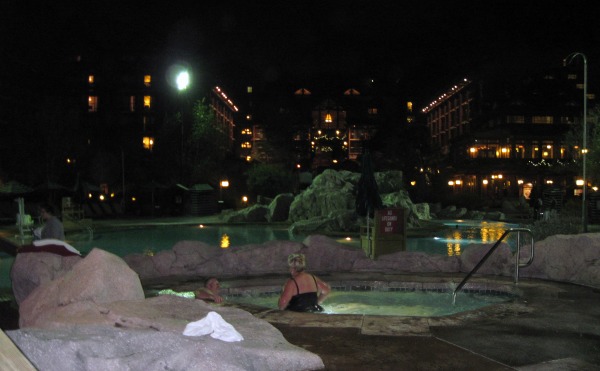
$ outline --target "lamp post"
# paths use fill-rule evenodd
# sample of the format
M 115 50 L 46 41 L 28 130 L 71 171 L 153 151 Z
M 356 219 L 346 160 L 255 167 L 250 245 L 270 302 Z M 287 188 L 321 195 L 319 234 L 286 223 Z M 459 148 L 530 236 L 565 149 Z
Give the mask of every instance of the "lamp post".
M 583 138 L 582 153 L 583 171 L 582 206 L 582 225 L 584 234 L 588 231 L 587 224 L 587 211 L 586 202 L 587 184 L 586 173 L 587 143 L 587 58 L 583 53 L 577 52 L 573 52 L 566 57 L 563 62 L 565 66 L 571 63 L 575 57 L 581 57 L 583 61 L 584 67 L 583 94 Z
M 176 79 L 176 83 L 177 89 L 181 92 L 185 92 L 189 86 L 190 80 L 190 76 L 188 70 L 182 70 L 177 74 Z M 182 109 L 181 118 L 181 144 L 180 153 L 181 157 L 180 162 L 180 181 L 183 182 L 184 155 L 184 113 Z

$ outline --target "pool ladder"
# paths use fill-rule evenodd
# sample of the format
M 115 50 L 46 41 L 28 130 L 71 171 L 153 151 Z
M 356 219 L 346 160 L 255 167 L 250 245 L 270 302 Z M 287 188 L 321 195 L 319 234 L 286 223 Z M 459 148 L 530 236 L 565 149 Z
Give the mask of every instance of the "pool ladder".
M 526 228 L 511 228 L 506 230 L 500 238 L 467 275 L 453 291 L 453 304 L 455 304 L 456 296 L 469 279 L 485 262 L 489 257 L 509 234 L 517 232 L 517 249 L 515 259 L 515 276 L 514 280 L 515 284 L 518 284 L 519 274 L 519 268 L 528 266 L 533 262 L 534 256 L 534 238 L 531 230 Z M 521 233 L 528 233 L 531 238 L 530 248 L 531 250 L 529 259 L 525 262 L 520 262 Z

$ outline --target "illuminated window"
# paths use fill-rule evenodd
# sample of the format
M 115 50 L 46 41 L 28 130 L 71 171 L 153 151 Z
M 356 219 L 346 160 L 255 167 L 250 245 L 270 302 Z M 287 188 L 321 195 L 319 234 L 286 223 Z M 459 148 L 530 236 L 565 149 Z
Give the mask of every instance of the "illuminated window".
M 500 147 L 496 155 L 497 158 L 510 158 L 510 148 L 508 147 Z
M 253 87 L 251 86 L 247 86 L 247 92 L 248 94 L 252 94 L 253 90 Z
M 145 75 L 144 78 L 144 84 L 146 87 L 150 87 L 151 85 L 151 75 Z
M 325 116 L 325 122 L 328 123 L 332 123 L 333 119 L 332 121 L 332 115 L 328 113 Z
M 542 151 L 542 157 L 545 158 L 553 158 L 554 156 L 553 145 L 549 142 L 544 142 L 541 149 Z
M 142 141 L 144 149 L 152 150 L 153 149 L 154 139 L 151 137 L 143 137 L 143 139 Z
M 241 143 L 241 148 L 252 148 L 252 146 L 250 142 L 243 142 L 245 143 Z
M 134 112 L 135 110 L 135 96 L 130 96 L 129 103 L 130 112 Z
M 570 80 L 574 80 L 577 79 L 577 75 L 575 74 L 568 74 L 567 78 Z
M 144 108 L 150 108 L 151 106 L 151 96 L 144 96 Z
M 407 108 L 408 112 L 412 112 L 413 110 L 413 103 L 411 102 L 407 102 Z
M 512 116 L 507 116 L 507 120 L 506 122 L 510 124 L 524 124 L 525 122 L 525 117 L 521 115 L 510 115 Z
M 532 123 L 535 124 L 552 124 L 553 122 L 553 117 L 551 116 L 533 116 L 532 119 Z
M 95 80 L 95 76 L 93 75 L 89 75 L 88 78 L 88 82 L 90 85 L 94 84 Z
M 377 115 L 378 113 L 378 109 L 374 107 L 368 109 L 368 114 L 371 115 Z
M 97 112 L 98 108 L 98 97 L 96 96 L 89 96 L 88 99 L 88 112 Z

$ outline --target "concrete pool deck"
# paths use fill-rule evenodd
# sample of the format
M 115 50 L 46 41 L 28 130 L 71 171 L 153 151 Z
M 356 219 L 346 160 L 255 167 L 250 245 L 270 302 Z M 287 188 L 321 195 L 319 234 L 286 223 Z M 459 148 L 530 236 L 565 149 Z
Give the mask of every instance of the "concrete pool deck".
M 434 318 L 346 315 L 329 315 L 285 312 L 259 309 L 250 310 L 254 315 L 271 323 L 280 330 L 289 342 L 319 355 L 323 360 L 327 370 L 508 370 L 600 370 L 600 290 L 576 285 L 535 280 L 521 279 L 518 285 L 521 296 L 506 305 L 448 317 Z M 101 228 L 170 224 L 220 223 L 217 218 L 174 218 L 145 220 L 111 220 L 93 221 Z M 357 274 L 356 273 L 323 275 L 326 281 L 354 279 L 366 280 L 391 279 L 374 273 Z M 474 277 L 474 280 L 512 285 L 512 278 Z M 283 277 L 252 279 L 247 285 L 258 285 L 275 282 L 283 283 Z M 397 279 L 409 282 L 429 280 L 431 275 L 403 275 Z M 464 275 L 448 275 L 441 278 L 460 282 Z M 185 291 L 185 285 L 197 285 L 197 283 L 188 283 L 178 287 Z M 228 285 L 227 279 L 221 279 Z
M 576 285 L 538 280 L 523 279 L 515 286 L 511 278 L 473 276 L 473 284 L 494 286 L 511 286 L 519 296 L 509 302 L 451 316 L 437 317 L 415 317 L 297 313 L 245 306 L 240 307 L 267 321 L 280 330 L 289 342 L 319 355 L 323 360 L 327 370 L 511 370 L 600 370 L 600 290 Z M 367 281 L 444 282 L 459 282 L 465 275 L 395 275 L 372 273 L 346 273 L 321 276 L 329 282 L 354 280 Z M 259 287 L 270 287 L 276 282 L 283 282 L 284 276 L 237 280 L 221 279 L 226 292 L 236 286 Z M 187 291 L 198 285 L 192 282 L 176 285 L 176 290 Z

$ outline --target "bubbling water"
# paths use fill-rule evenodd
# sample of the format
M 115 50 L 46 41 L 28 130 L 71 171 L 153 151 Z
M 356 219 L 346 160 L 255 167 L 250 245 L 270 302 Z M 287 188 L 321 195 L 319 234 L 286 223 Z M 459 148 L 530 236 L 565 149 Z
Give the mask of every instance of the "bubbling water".
M 460 300 L 456 305 L 452 305 L 452 292 L 428 291 L 415 290 L 417 291 L 333 291 L 322 305 L 326 314 L 349 314 L 427 317 L 445 316 L 477 309 L 496 304 L 506 302 L 511 298 L 507 295 L 488 295 L 477 293 L 463 293 Z M 272 309 L 276 309 L 279 295 L 275 293 L 254 295 L 229 295 L 225 298 L 228 303 L 243 304 Z M 171 294 L 191 298 L 195 297 L 189 292 L 176 292 L 172 290 L 162 290 L 158 294 Z

